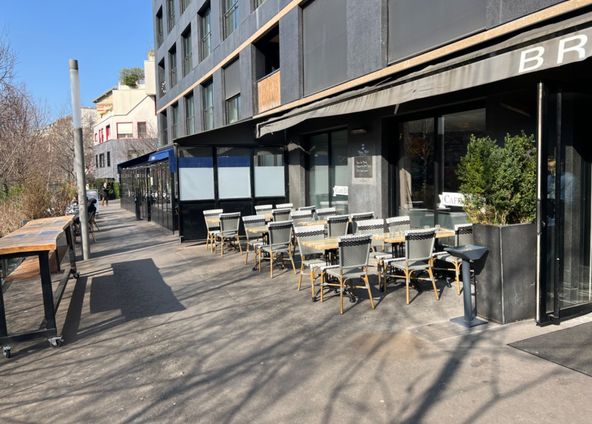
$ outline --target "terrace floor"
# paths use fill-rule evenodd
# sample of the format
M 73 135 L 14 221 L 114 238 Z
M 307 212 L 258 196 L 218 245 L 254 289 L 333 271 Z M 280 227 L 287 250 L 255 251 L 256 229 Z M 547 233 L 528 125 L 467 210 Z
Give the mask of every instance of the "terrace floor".
M 311 302 L 309 290 L 296 291 L 296 276 L 290 271 L 281 271 L 270 281 L 268 273 L 253 272 L 236 252 L 221 258 L 192 243 L 180 244 L 174 235 L 152 223 L 138 221 L 115 203 L 102 209 L 96 243 L 92 244 L 92 260 L 80 263 L 81 279 L 69 285 L 59 316 L 65 339 L 64 347 L 53 349 L 45 342 L 13 345 L 13 359 L 0 361 L 0 423 L 65 422 L 325 423 L 440 422 L 462 423 L 541 422 L 590 423 L 592 415 L 592 378 L 510 347 L 508 343 L 592 321 L 592 316 L 581 317 L 558 326 L 536 327 L 532 321 L 502 326 L 491 323 L 468 331 L 449 323 L 450 318 L 462 315 L 462 298 L 445 286 L 439 303 L 428 289 L 406 306 L 404 289 L 391 289 L 373 312 L 365 295 L 355 305 L 347 302 L 345 315 L 339 316 L 337 298 L 327 298 L 323 304 Z M 32 315 L 36 305 L 24 307 L 23 318 L 38 326 L 39 313 Z

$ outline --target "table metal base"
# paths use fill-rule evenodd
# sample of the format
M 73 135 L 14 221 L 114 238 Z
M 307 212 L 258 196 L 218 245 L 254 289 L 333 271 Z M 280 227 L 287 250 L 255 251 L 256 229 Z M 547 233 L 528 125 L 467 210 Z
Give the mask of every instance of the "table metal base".
M 465 327 L 466 328 L 470 328 L 488 323 L 488 321 L 477 318 L 476 317 L 469 321 L 465 320 L 464 316 L 453 318 L 449 320 L 454 323 Z

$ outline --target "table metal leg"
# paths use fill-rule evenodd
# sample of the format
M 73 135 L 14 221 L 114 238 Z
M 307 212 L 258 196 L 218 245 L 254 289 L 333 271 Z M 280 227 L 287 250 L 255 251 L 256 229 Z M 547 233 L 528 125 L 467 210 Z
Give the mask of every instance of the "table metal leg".
M 55 320 L 55 313 L 53 293 L 48 252 L 44 251 L 39 253 L 39 264 L 44 306 L 45 320 L 45 325 L 46 329 L 51 331 L 55 337 L 57 334 L 57 330 Z

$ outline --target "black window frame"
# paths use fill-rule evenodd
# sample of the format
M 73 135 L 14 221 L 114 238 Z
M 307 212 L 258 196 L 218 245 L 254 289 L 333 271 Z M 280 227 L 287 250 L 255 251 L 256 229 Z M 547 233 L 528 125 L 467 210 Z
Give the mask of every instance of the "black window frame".
M 169 76 L 169 81 L 170 87 L 174 87 L 178 81 L 177 66 L 177 54 L 176 43 L 171 46 L 168 52 L 169 70 L 168 72 Z
M 175 1 L 173 0 L 167 0 L 166 4 L 167 20 L 167 32 L 170 33 L 173 28 L 174 27 L 176 18 L 175 13 L 175 7 L 174 5 Z
M 182 74 L 184 78 L 191 70 L 193 66 L 192 55 L 192 50 L 191 27 L 190 23 L 183 32 L 181 36 L 182 43 L 182 53 L 183 57 L 182 66 Z
M 198 13 L 199 19 L 199 36 L 200 40 L 199 53 L 199 60 L 201 61 L 210 55 L 211 51 L 211 41 L 212 37 L 211 20 L 211 8 L 209 0 L 202 8 Z
M 179 103 L 177 102 L 171 105 L 171 140 L 175 140 L 179 135 Z
M 222 19 L 223 39 L 225 39 L 237 29 L 239 25 L 239 0 L 222 0 Z
M 214 128 L 214 113 L 213 84 L 213 80 L 211 79 L 201 84 L 201 88 L 202 94 L 201 98 L 202 104 L 202 127 L 205 132 Z M 208 99 L 211 99 L 211 104 L 208 104 Z M 211 125 L 207 125 L 205 124 L 211 121 Z
M 195 100 L 194 95 L 192 90 L 191 92 L 184 96 L 185 125 L 185 129 L 186 135 L 190 135 L 196 133 L 195 120 Z M 191 108 L 189 108 L 188 105 L 191 104 Z M 190 109 L 192 110 L 190 114 Z
M 164 8 L 160 7 L 155 16 L 156 18 L 156 28 L 155 33 L 156 31 L 157 47 L 161 46 L 164 40 L 164 30 L 163 13 L 163 9 Z

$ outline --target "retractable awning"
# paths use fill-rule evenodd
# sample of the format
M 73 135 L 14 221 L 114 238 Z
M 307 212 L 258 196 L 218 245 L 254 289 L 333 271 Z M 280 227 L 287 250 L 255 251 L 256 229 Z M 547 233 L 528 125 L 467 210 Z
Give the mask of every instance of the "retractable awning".
M 584 14 L 540 27 L 521 33 L 491 46 L 436 64 L 428 66 L 421 70 L 379 85 L 357 89 L 298 108 L 282 115 L 257 124 L 257 138 L 289 128 L 309 119 L 342 115 L 372 110 L 404 103 L 410 101 L 453 92 L 503 80 L 510 78 L 585 60 L 592 56 L 592 11 Z

